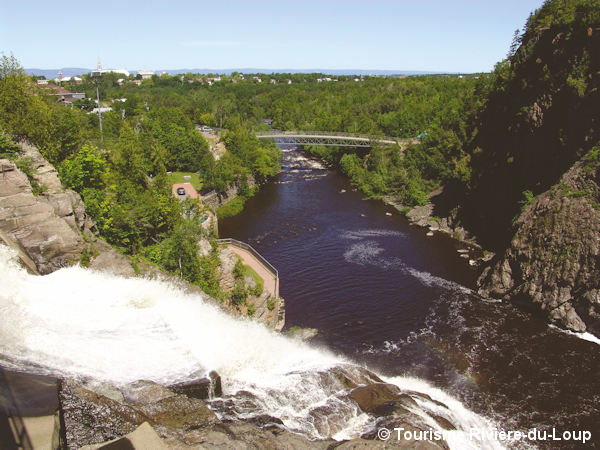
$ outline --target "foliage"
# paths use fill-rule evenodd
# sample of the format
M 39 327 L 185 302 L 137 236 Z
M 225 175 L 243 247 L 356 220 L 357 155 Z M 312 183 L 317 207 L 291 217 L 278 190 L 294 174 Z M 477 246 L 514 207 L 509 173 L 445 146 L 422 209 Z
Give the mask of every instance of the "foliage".
M 5 158 L 12 159 L 17 156 L 18 152 L 20 151 L 20 147 L 14 143 L 6 136 L 0 134 L 0 158 Z
M 59 166 L 59 172 L 63 185 L 80 193 L 87 189 L 103 189 L 106 184 L 105 179 L 108 174 L 108 167 L 106 159 L 100 152 L 98 148 L 90 145 L 86 145 L 76 154 L 72 155 Z
M 81 111 L 65 108 L 61 105 L 54 104 L 54 99 L 49 95 L 37 89 L 37 87 L 25 73 L 14 56 L 8 57 L 4 55 L 0 59 L 0 129 L 12 135 L 18 140 L 27 139 L 37 146 L 44 157 L 54 164 L 58 163 L 82 145 L 84 136 L 85 119 Z
M 206 238 L 205 232 L 197 221 L 189 221 L 185 220 L 179 225 L 167 239 L 157 246 L 151 247 L 146 252 L 148 257 L 170 273 L 175 274 L 198 286 L 210 295 L 216 298 L 222 298 L 222 293 L 220 288 L 216 271 L 219 261 L 215 245 L 208 256 L 199 256 L 198 242 L 202 237 Z
M 219 218 L 226 218 L 235 216 L 241 212 L 243 208 L 244 200 L 242 197 L 236 197 L 231 200 L 225 205 L 217 209 L 216 213 Z

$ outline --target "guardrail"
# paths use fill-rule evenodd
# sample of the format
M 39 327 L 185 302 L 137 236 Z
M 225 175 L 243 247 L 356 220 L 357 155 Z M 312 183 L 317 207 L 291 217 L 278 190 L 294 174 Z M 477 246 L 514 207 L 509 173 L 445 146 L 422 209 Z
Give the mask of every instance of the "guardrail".
M 269 131 L 255 132 L 255 136 L 299 136 L 297 135 L 305 136 L 318 136 L 347 137 L 361 139 L 366 139 L 376 141 L 383 141 L 406 142 L 413 140 L 409 138 L 398 138 L 386 136 L 366 134 L 362 134 L 341 132 L 311 131 L 305 131 L 299 130 L 297 131 L 275 131 L 277 132 Z
M 214 189 L 213 191 L 211 191 L 202 196 L 201 200 L 202 202 L 203 203 L 208 200 L 212 198 L 217 195 L 217 193 Z
M 222 244 L 231 245 L 237 247 L 250 253 L 257 261 L 260 264 L 270 273 L 275 277 L 275 296 L 278 300 L 279 296 L 279 282 L 278 271 L 261 255 L 254 248 L 247 244 L 238 240 L 230 238 L 226 238 L 224 239 L 217 239 L 218 244 Z

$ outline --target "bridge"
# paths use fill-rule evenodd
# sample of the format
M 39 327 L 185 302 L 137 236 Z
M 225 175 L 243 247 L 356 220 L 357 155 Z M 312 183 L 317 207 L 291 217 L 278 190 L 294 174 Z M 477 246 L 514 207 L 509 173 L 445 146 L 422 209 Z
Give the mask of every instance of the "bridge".
M 374 135 L 370 135 L 350 133 L 343 133 L 316 131 L 271 131 L 267 132 L 256 132 L 255 135 L 260 139 L 273 139 L 276 143 L 281 144 L 315 145 L 332 146 L 359 147 L 371 148 L 374 142 L 384 146 L 389 146 L 397 144 L 401 147 L 411 142 L 415 143 L 416 139 L 403 139 Z

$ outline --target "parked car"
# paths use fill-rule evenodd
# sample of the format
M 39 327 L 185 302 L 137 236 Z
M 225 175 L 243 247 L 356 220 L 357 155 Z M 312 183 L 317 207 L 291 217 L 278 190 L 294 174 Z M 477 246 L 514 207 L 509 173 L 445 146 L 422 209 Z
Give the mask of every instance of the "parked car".
M 213 130 L 213 129 L 207 126 L 203 126 L 202 129 L 203 132 L 212 132 Z
M 177 194 L 181 195 L 185 195 L 186 193 L 185 189 L 180 187 L 181 188 L 177 188 Z

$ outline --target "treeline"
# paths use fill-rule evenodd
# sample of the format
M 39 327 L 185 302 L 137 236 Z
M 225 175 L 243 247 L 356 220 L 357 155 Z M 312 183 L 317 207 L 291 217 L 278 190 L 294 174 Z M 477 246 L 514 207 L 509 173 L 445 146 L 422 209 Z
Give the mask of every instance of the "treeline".
M 371 196 L 393 196 L 408 206 L 426 203 L 430 191 L 451 179 L 467 185 L 471 177 L 470 156 L 463 151 L 467 136 L 468 124 L 483 105 L 491 80 L 488 75 L 463 77 L 455 76 L 423 76 L 400 78 L 368 77 L 337 77 L 329 81 L 316 82 L 317 78 L 326 79 L 323 74 L 286 74 L 263 76 L 261 84 L 247 75 L 243 82 L 238 73 L 209 85 L 207 77 L 187 75 L 181 76 L 154 76 L 138 85 L 131 82 L 118 86 L 115 80 L 105 79 L 104 94 L 106 99 L 127 98 L 127 102 L 114 101 L 114 111 L 106 114 L 107 129 L 116 131 L 123 120 L 151 105 L 146 117 L 153 119 L 152 109 L 178 111 L 192 123 L 233 130 L 245 130 L 224 138 L 233 155 L 238 155 L 235 142 L 246 140 L 245 148 L 258 148 L 262 150 L 247 152 L 243 165 L 261 179 L 276 172 L 277 149 L 264 144 L 258 145 L 247 131 L 271 130 L 264 120 L 269 119 L 275 129 L 347 132 L 406 138 L 421 137 L 420 144 L 405 148 L 374 148 L 368 155 L 349 148 L 312 147 L 309 151 L 334 163 L 352 178 L 357 186 Z M 220 171 L 213 186 L 217 190 L 232 182 L 233 171 Z M 208 168 L 204 165 L 197 169 L 203 172 Z M 145 128 L 153 127 L 149 122 Z
M 30 171 L 32 162 L 21 156 L 13 142 L 28 140 L 56 167 L 64 186 L 73 189 L 83 197 L 87 213 L 96 222 L 98 233 L 115 248 L 135 259 L 143 257 L 165 269 L 198 285 L 211 295 L 222 299 L 215 270 L 218 265 L 216 248 L 204 256 L 199 256 L 198 240 L 209 237 L 198 221 L 206 212 L 200 203 L 189 199 L 181 203 L 174 197 L 167 171 L 196 172 L 200 174 L 203 189 L 224 191 L 235 184 L 248 194 L 247 179 L 250 175 L 260 182 L 278 172 L 281 153 L 274 143 L 260 143 L 243 122 L 227 131 L 222 138 L 231 150 L 217 161 L 209 149 L 209 143 L 195 128 L 191 118 L 180 107 L 166 104 L 154 105 L 134 96 L 116 104 L 114 110 L 103 116 L 103 131 L 101 135 L 97 114 L 89 114 L 86 109 L 70 108 L 62 104 L 25 74 L 15 57 L 2 55 L 0 68 L 0 154 L 15 161 L 22 170 Z M 44 195 L 44 186 L 35 186 L 34 194 Z M 87 249 L 81 263 L 90 262 Z

